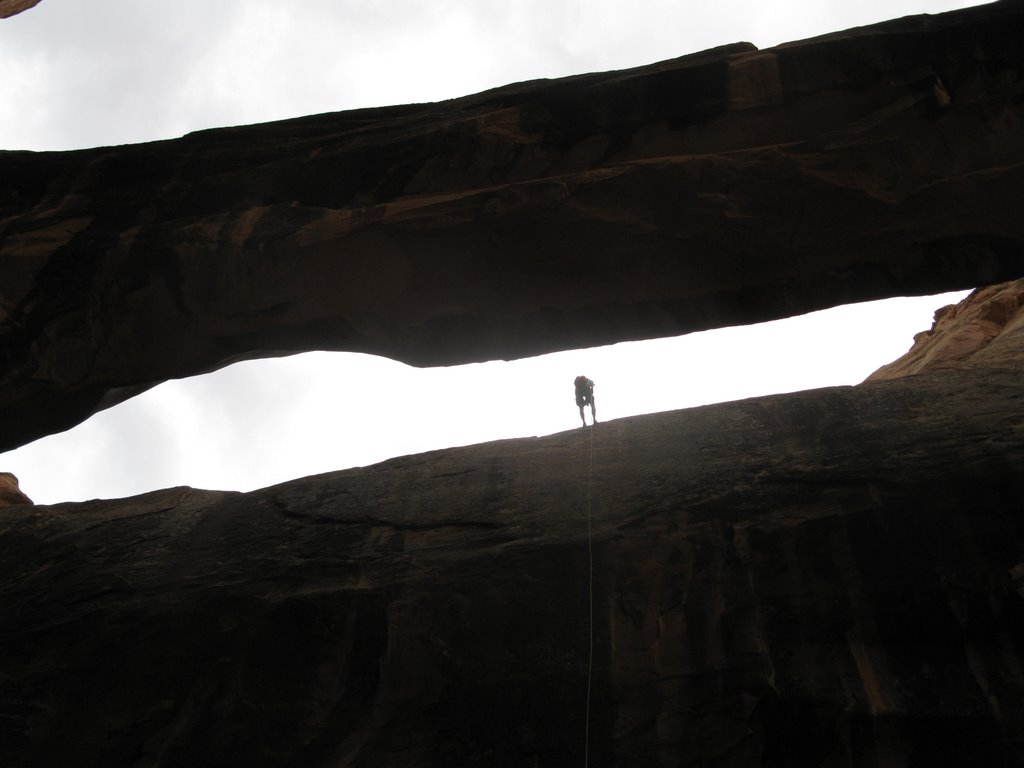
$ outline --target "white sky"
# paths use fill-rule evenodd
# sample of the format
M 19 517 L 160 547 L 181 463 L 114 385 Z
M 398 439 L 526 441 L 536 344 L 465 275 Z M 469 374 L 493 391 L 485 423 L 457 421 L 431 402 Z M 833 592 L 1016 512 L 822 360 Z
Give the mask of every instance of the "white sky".
M 58 150 L 172 138 L 188 131 L 360 107 L 446 99 L 517 81 L 637 66 L 744 39 L 763 47 L 915 13 L 937 13 L 980 3 L 945 0 L 701 0 L 311 0 L 290 4 L 267 0 L 47 0 L 0 25 L 0 148 Z M 599 420 L 777 392 L 856 382 L 909 349 L 913 334 L 930 327 L 932 311 L 962 294 L 857 305 L 758 326 L 546 356 L 525 361 L 422 370 L 360 355 L 316 353 L 278 360 L 243 363 L 213 374 L 164 385 L 69 430 L 0 456 L 0 470 L 16 473 L 24 491 L 38 503 L 122 496 L 173 485 L 242 490 L 418 451 L 505 437 L 546 434 L 579 425 L 570 382 L 580 372 L 595 380 Z

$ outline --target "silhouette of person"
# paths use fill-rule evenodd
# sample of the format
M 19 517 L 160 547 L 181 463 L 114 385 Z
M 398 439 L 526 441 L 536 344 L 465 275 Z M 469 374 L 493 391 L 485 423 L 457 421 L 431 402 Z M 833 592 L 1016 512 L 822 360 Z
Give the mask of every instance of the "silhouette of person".
M 576 405 L 578 405 L 580 417 L 584 427 L 586 426 L 584 411 L 586 405 L 590 406 L 593 423 L 596 424 L 596 407 L 593 394 L 594 382 L 585 376 L 580 375 L 574 380 Z

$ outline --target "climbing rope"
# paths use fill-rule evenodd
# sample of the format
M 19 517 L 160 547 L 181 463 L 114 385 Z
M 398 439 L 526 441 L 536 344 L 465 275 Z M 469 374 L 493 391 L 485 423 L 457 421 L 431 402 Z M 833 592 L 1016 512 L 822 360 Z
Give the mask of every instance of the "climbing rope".
M 589 645 L 588 656 L 585 726 L 585 741 L 584 768 L 588 768 L 589 762 L 589 729 L 594 637 L 593 624 L 594 618 L 593 601 L 593 547 L 591 507 L 592 501 L 593 447 L 593 425 L 590 429 L 587 491 L 587 521 L 588 543 L 588 585 L 589 607 L 588 636 Z

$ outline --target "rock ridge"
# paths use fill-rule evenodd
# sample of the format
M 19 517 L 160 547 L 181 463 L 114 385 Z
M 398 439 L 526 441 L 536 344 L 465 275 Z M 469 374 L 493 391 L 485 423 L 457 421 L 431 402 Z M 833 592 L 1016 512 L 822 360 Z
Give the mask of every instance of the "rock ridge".
M 0 472 L 0 508 L 8 506 L 23 505 L 30 505 L 34 502 L 20 490 L 18 478 L 10 472 Z
M 38 4 L 41 0 L 0 0 L 0 19 L 9 18 L 33 7 Z
M 932 328 L 915 335 L 913 347 L 903 356 L 868 376 L 868 381 L 896 378 L 934 369 L 971 367 L 975 363 L 1013 366 L 1022 364 L 1021 352 L 1024 348 L 1019 338 L 1024 331 L 1024 281 L 1020 280 L 976 289 L 960 303 L 943 307 L 936 311 Z

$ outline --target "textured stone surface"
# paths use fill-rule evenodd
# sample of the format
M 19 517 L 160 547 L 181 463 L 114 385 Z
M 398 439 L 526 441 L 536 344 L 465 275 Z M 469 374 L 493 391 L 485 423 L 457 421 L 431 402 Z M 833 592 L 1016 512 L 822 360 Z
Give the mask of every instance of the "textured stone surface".
M 41 0 L 0 0 L 0 19 L 8 18 L 31 8 L 38 4 Z
M 853 301 L 972 287 L 1024 276 L 1024 223 L 1019 203 L 1024 185 L 1024 5 L 1002 2 L 939 16 L 915 17 L 761 51 L 742 43 L 633 70 L 518 84 L 447 102 L 327 114 L 269 124 L 201 132 L 173 141 L 62 153 L 0 152 L 0 451 L 62 428 L 160 381 L 207 371 L 237 359 L 312 349 L 341 349 L 381 354 L 421 366 L 504 358 L 770 319 Z
M 977 289 L 958 304 L 944 307 L 936 312 L 932 329 L 915 335 L 913 347 L 905 355 L 868 376 L 869 381 L 897 378 L 933 369 L 970 367 L 976 362 L 981 364 L 1024 367 L 1024 280 Z
M 9 472 L 0 472 L 0 507 L 14 506 L 19 505 L 32 505 L 32 500 L 20 490 L 19 483 L 17 477 Z
M 303 479 L 247 494 L 170 489 L 130 499 L 8 509 L 0 513 L 0 681 L 0 751 L 8 764 L 23 766 L 562 766 L 583 764 L 588 664 L 588 509 L 592 518 L 594 655 L 590 712 L 590 765 L 757 766 L 1014 766 L 1024 764 L 1024 515 L 1024 386 L 1018 368 L 945 372 L 633 418 L 539 439 L 498 442 L 407 457 L 371 467 Z

